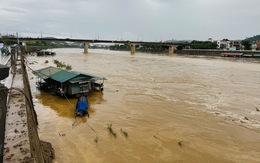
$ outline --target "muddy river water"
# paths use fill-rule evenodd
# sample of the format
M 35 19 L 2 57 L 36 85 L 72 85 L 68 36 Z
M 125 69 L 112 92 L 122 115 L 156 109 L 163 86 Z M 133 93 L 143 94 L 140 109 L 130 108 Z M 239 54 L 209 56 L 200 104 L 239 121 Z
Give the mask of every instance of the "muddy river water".
M 35 99 L 35 108 L 37 112 L 39 121 L 39 134 L 41 139 L 52 143 L 56 156 L 54 162 L 101 163 L 120 163 L 124 162 L 135 163 L 151 163 L 156 162 L 160 163 L 185 162 L 260 162 L 260 111 L 256 111 L 260 108 L 260 59 L 245 59 L 193 56 L 170 56 L 153 54 L 137 53 L 132 57 L 129 52 L 102 50 L 89 50 L 89 54 L 84 54 L 82 49 L 51 49 L 58 54 L 53 57 L 46 57 L 28 56 L 28 65 L 34 70 L 52 65 L 54 66 L 53 59 L 57 59 L 71 65 L 73 70 L 93 74 L 99 76 L 106 77 L 104 92 L 90 94 L 88 98 L 90 105 L 90 117 L 74 119 L 74 108 L 77 98 L 69 100 L 40 91 L 35 88 L 36 77 L 30 73 L 32 93 Z M 117 135 L 116 139 L 107 128 L 112 123 L 112 128 Z M 128 137 L 125 136 L 122 130 L 128 133 Z M 45 63 L 46 59 L 50 63 Z

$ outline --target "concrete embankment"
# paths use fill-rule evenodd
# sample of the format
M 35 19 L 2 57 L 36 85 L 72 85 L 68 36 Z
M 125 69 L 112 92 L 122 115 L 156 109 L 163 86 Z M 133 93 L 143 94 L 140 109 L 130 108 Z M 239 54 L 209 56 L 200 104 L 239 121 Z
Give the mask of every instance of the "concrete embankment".
M 216 50 L 202 49 L 196 50 L 198 49 L 185 49 L 181 50 L 175 50 L 174 52 L 178 54 L 194 55 L 198 55 L 213 56 L 221 56 L 221 53 L 228 53 L 226 52 L 231 53 L 229 52 L 235 53 L 252 54 L 260 54 L 260 51 L 244 50 L 231 51 L 225 50 Z
M 35 162 L 39 163 L 44 162 L 51 162 L 54 157 L 54 151 L 52 148 L 50 143 L 44 142 L 40 140 L 38 135 L 37 128 L 37 116 L 35 112 L 31 94 L 29 81 L 23 57 L 24 49 L 19 50 L 18 48 L 14 47 L 11 54 L 11 73 L 9 79 L 11 84 L 5 86 L 8 88 L 8 98 L 7 105 L 5 126 L 4 147 L 3 156 L 3 160 L 0 161 L 9 162 Z M 20 52 L 23 55 L 19 55 Z

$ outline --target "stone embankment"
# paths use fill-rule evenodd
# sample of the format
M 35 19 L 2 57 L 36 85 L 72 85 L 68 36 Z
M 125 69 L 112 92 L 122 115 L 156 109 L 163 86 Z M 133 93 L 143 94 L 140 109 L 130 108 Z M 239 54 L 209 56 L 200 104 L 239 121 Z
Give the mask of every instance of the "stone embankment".
M 36 112 L 35 112 L 27 73 L 25 64 L 23 56 L 25 52 L 24 48 L 19 49 L 15 46 L 11 51 L 11 61 L 9 64 L 11 71 L 11 73 L 5 84 L 8 89 L 8 97 L 6 113 L 5 129 L 4 144 L 4 149 L 1 154 L 4 158 L 0 162 L 35 162 L 39 163 L 48 162 L 52 162 L 55 156 L 54 151 L 50 143 L 41 141 L 38 136 L 37 127 L 38 125 Z

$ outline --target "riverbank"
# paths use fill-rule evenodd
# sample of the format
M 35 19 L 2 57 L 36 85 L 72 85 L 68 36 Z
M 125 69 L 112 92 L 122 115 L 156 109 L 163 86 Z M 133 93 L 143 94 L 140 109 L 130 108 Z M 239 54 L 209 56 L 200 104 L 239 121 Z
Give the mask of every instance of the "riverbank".
M 260 54 L 260 52 L 258 49 L 258 51 L 246 50 L 229 51 L 227 50 L 218 50 L 212 49 L 214 50 L 202 49 L 198 49 L 200 50 L 194 49 L 184 49 L 182 50 L 177 50 L 173 51 L 177 54 L 184 55 L 197 55 L 214 56 L 223 56 L 220 54 L 225 53 L 232 53 L 236 54 L 240 53 L 254 55 L 254 54 Z M 260 55 L 259 56 L 257 55 L 257 59 L 258 58 L 260 58 Z M 256 57 L 252 56 L 249 57 L 255 58 L 256 58 Z M 249 56 L 247 55 L 246 57 L 248 58 Z M 243 57 L 242 55 L 239 57 Z

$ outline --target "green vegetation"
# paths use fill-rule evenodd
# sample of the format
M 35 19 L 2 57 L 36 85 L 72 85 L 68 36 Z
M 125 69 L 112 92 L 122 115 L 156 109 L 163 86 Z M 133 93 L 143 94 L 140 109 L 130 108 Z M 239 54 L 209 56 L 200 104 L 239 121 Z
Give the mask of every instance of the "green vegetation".
M 107 126 L 109 127 L 107 127 L 111 134 L 116 138 L 117 136 L 115 132 L 113 131 L 112 127 L 112 123 Z
M 121 128 L 120 130 L 122 131 L 126 138 L 127 136 L 128 138 L 128 133 Z
M 49 43 L 48 43 L 45 41 L 34 41 L 32 42 L 27 42 L 26 45 L 29 46 L 55 46 L 53 44 Z
M 67 70 L 72 70 L 72 66 L 68 64 L 67 66 L 64 62 L 60 62 L 59 60 L 53 60 L 54 64 L 56 64 L 57 67 L 61 68 L 65 68 Z
M 244 41 L 256 41 L 260 40 L 260 35 L 256 35 L 252 37 L 250 37 L 245 39 Z
M 116 44 L 111 46 L 108 48 L 111 50 L 130 50 L 130 45 L 128 44 Z
M 206 41 L 197 41 L 195 40 L 191 42 L 190 47 L 193 49 L 216 49 L 217 47 L 217 43 Z
M 179 141 L 178 144 L 180 147 L 183 145 L 183 141 Z
M 94 141 L 96 143 L 98 143 L 98 137 L 96 137 Z
M 151 44 L 143 44 L 141 45 L 136 45 L 136 51 L 146 52 L 157 53 L 163 52 L 167 50 L 168 50 L 168 46 L 159 45 Z M 122 50 L 129 51 L 131 49 L 129 44 L 115 44 L 117 45 L 113 45 L 108 48 L 111 50 Z
M 7 46 L 13 45 L 18 43 L 16 42 L 18 41 L 10 41 L 8 38 L 8 36 L 2 36 L 2 40 L 4 45 Z
M 137 46 L 136 45 L 136 49 L 139 51 L 148 51 L 154 53 L 158 53 L 163 52 L 168 50 L 168 46 L 159 45 L 151 44 L 145 44 Z
M 242 42 L 241 40 L 241 44 L 244 46 L 244 50 L 251 50 L 251 48 L 252 42 L 247 40 L 243 40 Z
M 79 43 L 71 43 L 67 42 L 55 41 L 33 41 L 25 43 L 28 45 L 26 46 L 47 46 L 59 48 L 62 47 L 81 47 L 81 44 Z

